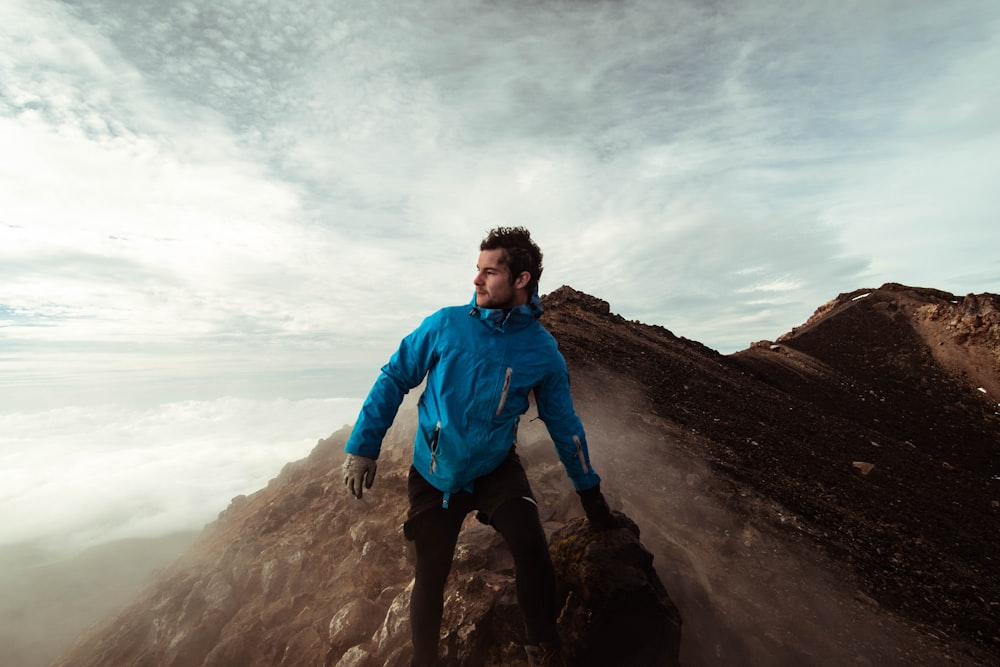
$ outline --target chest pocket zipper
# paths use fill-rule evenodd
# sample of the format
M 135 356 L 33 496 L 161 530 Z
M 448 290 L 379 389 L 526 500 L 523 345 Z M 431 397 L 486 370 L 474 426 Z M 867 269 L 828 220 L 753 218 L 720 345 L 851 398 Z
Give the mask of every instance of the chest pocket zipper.
M 504 408 L 510 386 L 512 374 L 512 367 L 508 367 L 506 370 L 504 383 L 498 406 L 495 415 L 499 416 Z

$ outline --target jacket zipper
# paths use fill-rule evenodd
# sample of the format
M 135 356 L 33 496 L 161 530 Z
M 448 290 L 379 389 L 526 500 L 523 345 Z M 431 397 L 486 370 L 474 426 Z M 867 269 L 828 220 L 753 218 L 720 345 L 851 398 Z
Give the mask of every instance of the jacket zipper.
M 498 406 L 495 415 L 499 416 L 503 410 L 508 395 L 512 374 L 512 367 L 508 367 L 506 370 L 504 383 Z
M 430 445 L 431 453 L 431 461 L 430 470 L 431 474 L 436 474 L 437 462 L 436 458 L 438 441 L 441 428 L 441 422 L 437 421 Z M 444 492 L 442 499 L 442 507 L 446 509 L 449 507 L 450 497 L 450 492 Z
M 431 456 L 430 473 L 435 474 L 437 469 L 436 452 L 441 426 L 441 422 L 438 421 L 435 428 L 430 444 Z

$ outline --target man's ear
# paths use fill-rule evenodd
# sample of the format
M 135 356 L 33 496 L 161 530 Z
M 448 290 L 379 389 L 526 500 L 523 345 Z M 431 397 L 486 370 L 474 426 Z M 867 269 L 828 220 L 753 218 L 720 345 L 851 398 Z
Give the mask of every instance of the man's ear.
M 531 274 L 526 271 L 522 271 L 518 276 L 514 283 L 514 287 L 519 289 L 524 288 L 527 286 L 531 279 Z

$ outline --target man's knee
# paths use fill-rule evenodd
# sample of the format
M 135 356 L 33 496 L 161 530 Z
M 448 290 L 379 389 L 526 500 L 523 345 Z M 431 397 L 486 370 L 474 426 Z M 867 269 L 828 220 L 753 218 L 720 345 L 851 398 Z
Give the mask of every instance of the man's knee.
M 519 548 L 531 548 L 547 550 L 547 540 L 540 519 L 537 506 L 534 500 L 528 497 L 512 498 L 499 506 L 492 516 L 492 524 L 501 534 L 513 551 Z
M 522 526 L 529 525 L 541 527 L 537 504 L 531 497 L 515 497 L 505 501 L 494 510 L 491 517 L 490 523 L 499 530 L 506 526 Z

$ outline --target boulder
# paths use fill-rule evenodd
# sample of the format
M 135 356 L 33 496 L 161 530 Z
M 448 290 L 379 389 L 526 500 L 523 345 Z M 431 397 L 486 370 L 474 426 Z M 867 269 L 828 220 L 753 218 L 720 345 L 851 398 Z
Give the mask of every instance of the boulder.
M 676 667 L 679 663 L 681 616 L 653 568 L 653 555 L 639 542 L 639 527 L 623 513 L 615 513 L 623 527 L 611 531 L 594 532 L 585 518 L 571 520 L 553 534 L 549 543 L 561 590 L 562 603 L 559 623 L 567 664 L 582 667 L 614 666 L 619 667 Z

